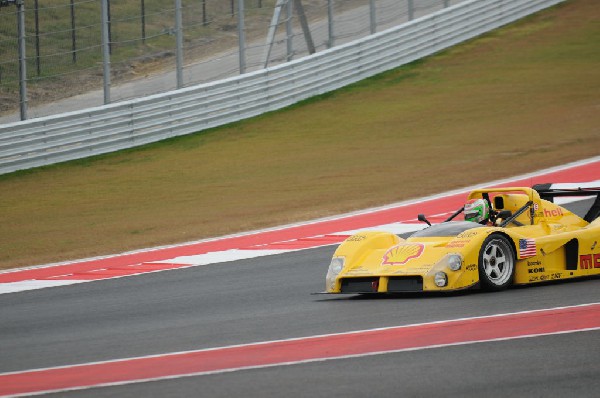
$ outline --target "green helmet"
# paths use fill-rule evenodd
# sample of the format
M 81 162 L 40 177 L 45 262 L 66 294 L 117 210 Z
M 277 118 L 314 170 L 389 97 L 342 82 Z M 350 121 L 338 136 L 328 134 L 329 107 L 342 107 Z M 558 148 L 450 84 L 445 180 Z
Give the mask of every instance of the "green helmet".
M 464 207 L 464 217 L 465 221 L 469 221 L 473 222 L 482 223 L 487 221 L 490 213 L 489 209 L 489 205 L 487 201 L 483 199 L 472 199 L 467 202 Z

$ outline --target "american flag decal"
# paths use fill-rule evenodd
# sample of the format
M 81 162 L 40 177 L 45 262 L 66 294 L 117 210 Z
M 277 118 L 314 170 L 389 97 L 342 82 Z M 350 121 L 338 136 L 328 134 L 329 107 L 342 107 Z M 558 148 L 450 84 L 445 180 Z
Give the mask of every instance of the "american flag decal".
M 519 255 L 521 258 L 525 258 L 535 256 L 536 254 L 537 249 L 536 244 L 534 239 L 520 239 L 519 242 Z

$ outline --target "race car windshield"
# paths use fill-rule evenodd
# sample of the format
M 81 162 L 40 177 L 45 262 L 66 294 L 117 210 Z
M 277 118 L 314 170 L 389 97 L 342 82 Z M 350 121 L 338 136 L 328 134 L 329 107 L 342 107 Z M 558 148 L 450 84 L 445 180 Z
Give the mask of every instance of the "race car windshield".
M 474 222 L 464 221 L 458 221 L 454 222 L 447 222 L 439 224 L 433 225 L 432 226 L 416 232 L 409 237 L 449 237 L 456 236 L 461 233 L 469 229 L 481 227 L 482 225 Z

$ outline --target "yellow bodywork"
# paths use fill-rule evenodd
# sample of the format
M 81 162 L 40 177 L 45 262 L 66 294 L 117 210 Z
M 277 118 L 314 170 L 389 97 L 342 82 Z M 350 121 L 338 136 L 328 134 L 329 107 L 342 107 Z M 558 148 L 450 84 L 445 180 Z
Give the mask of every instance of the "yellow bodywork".
M 477 286 L 480 279 L 480 253 L 485 240 L 494 233 L 506 237 L 511 244 L 515 262 L 512 284 L 526 284 L 600 274 L 600 218 L 590 223 L 564 208 L 541 198 L 534 189 L 523 187 L 474 190 L 468 195 L 468 199 L 489 197 L 494 211 L 510 211 L 513 215 L 521 209 L 526 209 L 507 225 L 499 226 L 503 220 L 497 220 L 494 225 L 466 225 L 471 223 L 451 221 L 442 225 L 467 229 L 452 236 L 422 236 L 427 234 L 418 233 L 405 240 L 388 232 L 364 231 L 347 238 L 335 251 L 326 279 L 326 293 L 382 293 L 416 291 L 453 291 Z M 440 272 L 446 275 L 447 283 L 444 287 L 435 284 L 435 275 Z M 525 244 L 526 239 L 531 244 L 529 253 L 519 248 Z M 449 267 L 449 261 L 453 259 L 455 269 L 460 258 L 460 267 L 454 270 Z M 344 289 L 353 286 L 349 291 Z M 436 229 L 435 225 L 429 228 Z

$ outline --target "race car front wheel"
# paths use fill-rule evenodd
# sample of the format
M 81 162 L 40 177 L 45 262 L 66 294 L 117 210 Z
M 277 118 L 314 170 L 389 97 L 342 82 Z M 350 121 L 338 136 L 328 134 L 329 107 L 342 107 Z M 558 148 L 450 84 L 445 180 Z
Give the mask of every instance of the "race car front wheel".
M 515 255 L 511 245 L 505 236 L 498 234 L 491 234 L 483 243 L 479 256 L 479 275 L 481 287 L 486 290 L 500 290 L 509 286 L 513 280 L 515 269 Z

